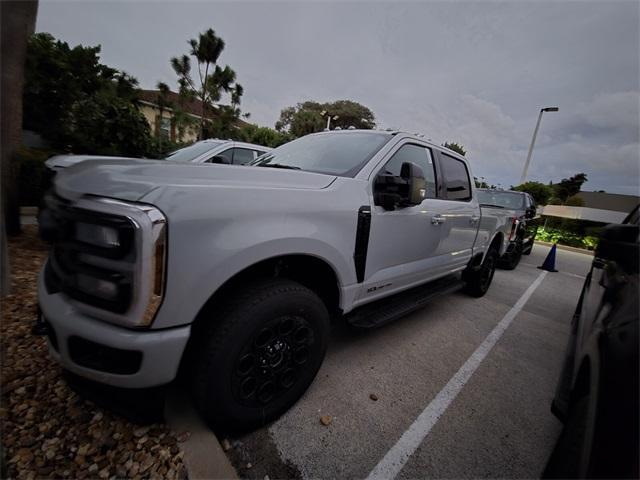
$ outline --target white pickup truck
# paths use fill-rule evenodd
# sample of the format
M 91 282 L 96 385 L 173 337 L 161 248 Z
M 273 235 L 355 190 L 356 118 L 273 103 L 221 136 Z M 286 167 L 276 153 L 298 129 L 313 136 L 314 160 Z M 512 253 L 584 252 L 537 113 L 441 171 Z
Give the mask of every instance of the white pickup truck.
M 498 256 L 505 252 L 504 219 L 481 212 L 469 167 L 464 157 L 412 135 L 398 132 L 355 130 L 313 134 L 285 144 L 244 167 L 141 161 L 83 162 L 58 174 L 41 221 L 42 235 L 52 243 L 51 253 L 40 275 L 38 290 L 42 319 L 47 327 L 51 355 L 66 369 L 90 380 L 118 387 L 139 388 L 168 384 L 181 372 L 190 379 L 196 404 L 211 424 L 247 428 L 267 422 L 287 410 L 311 384 L 323 360 L 329 339 L 330 319 L 340 319 L 360 328 L 378 327 L 417 308 L 435 295 L 463 288 L 472 296 L 482 296 L 491 284 Z

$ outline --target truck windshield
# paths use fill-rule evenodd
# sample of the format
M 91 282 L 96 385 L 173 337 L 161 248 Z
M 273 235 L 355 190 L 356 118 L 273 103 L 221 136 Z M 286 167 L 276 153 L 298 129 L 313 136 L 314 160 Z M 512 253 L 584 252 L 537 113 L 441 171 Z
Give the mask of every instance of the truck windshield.
M 307 135 L 283 145 L 261 156 L 251 163 L 251 166 L 293 169 L 342 176 L 354 176 L 392 136 L 387 132 L 339 132 Z
M 220 142 L 205 141 L 207 142 L 198 142 L 170 153 L 166 158 L 166 160 L 181 162 L 189 162 L 210 150 L 220 145 L 222 143 Z
M 481 205 L 494 206 L 515 210 L 524 209 L 524 195 L 519 193 L 502 191 L 486 190 L 478 190 L 478 200 Z

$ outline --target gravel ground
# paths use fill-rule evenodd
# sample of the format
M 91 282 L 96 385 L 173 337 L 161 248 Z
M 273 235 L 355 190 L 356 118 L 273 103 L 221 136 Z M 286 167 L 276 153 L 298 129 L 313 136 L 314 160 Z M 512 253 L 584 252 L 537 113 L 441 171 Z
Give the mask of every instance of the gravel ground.
M 0 372 L 1 398 L 0 410 L 1 448 L 3 460 L 2 478 L 174 478 L 187 478 L 178 439 L 186 436 L 186 431 L 178 434 L 161 424 L 136 425 L 79 397 L 63 381 L 61 368 L 49 359 L 45 340 L 30 333 L 36 314 L 36 276 L 46 256 L 46 246 L 39 240 L 34 226 L 26 226 L 23 235 L 9 242 L 12 273 L 12 294 L 1 300 L 0 344 L 1 364 Z

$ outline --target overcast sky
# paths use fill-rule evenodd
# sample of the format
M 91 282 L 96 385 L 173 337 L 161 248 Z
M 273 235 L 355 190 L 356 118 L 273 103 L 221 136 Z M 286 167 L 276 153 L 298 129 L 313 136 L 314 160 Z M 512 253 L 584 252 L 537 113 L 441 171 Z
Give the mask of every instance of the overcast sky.
M 102 45 L 102 62 L 136 76 L 143 88 L 154 88 L 158 80 L 176 86 L 169 58 L 188 52 L 187 40 L 210 27 L 227 42 L 220 63 L 232 66 L 245 90 L 241 106 L 257 124 L 273 127 L 281 109 L 305 100 L 331 101 L 350 98 L 371 108 L 380 127 L 423 133 L 434 142 L 455 141 L 465 146 L 475 175 L 506 187 L 518 183 L 540 107 L 559 106 L 559 113 L 545 113 L 527 179 L 545 182 L 556 181 L 579 172 L 587 172 L 589 180 L 583 189 L 632 194 L 639 194 L 639 49 L 640 1 L 429 2 L 254 2 L 40 1 L 37 28 L 71 44 Z

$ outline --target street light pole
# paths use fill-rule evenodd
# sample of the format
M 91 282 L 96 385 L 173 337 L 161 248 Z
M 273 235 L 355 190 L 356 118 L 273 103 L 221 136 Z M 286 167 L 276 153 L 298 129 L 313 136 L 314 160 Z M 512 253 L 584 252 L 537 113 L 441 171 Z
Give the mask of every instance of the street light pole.
M 540 110 L 535 129 L 533 135 L 524 167 L 520 181 L 520 185 L 525 182 L 531 158 L 537 135 L 540 125 L 543 113 L 546 112 L 555 112 L 559 111 L 559 107 L 547 107 Z
M 325 131 L 329 131 L 330 129 L 330 123 L 333 118 L 334 121 L 338 119 L 340 117 L 337 115 L 333 116 L 328 112 L 324 110 L 320 112 L 321 117 L 322 116 L 327 116 L 327 122 L 326 126 Z

